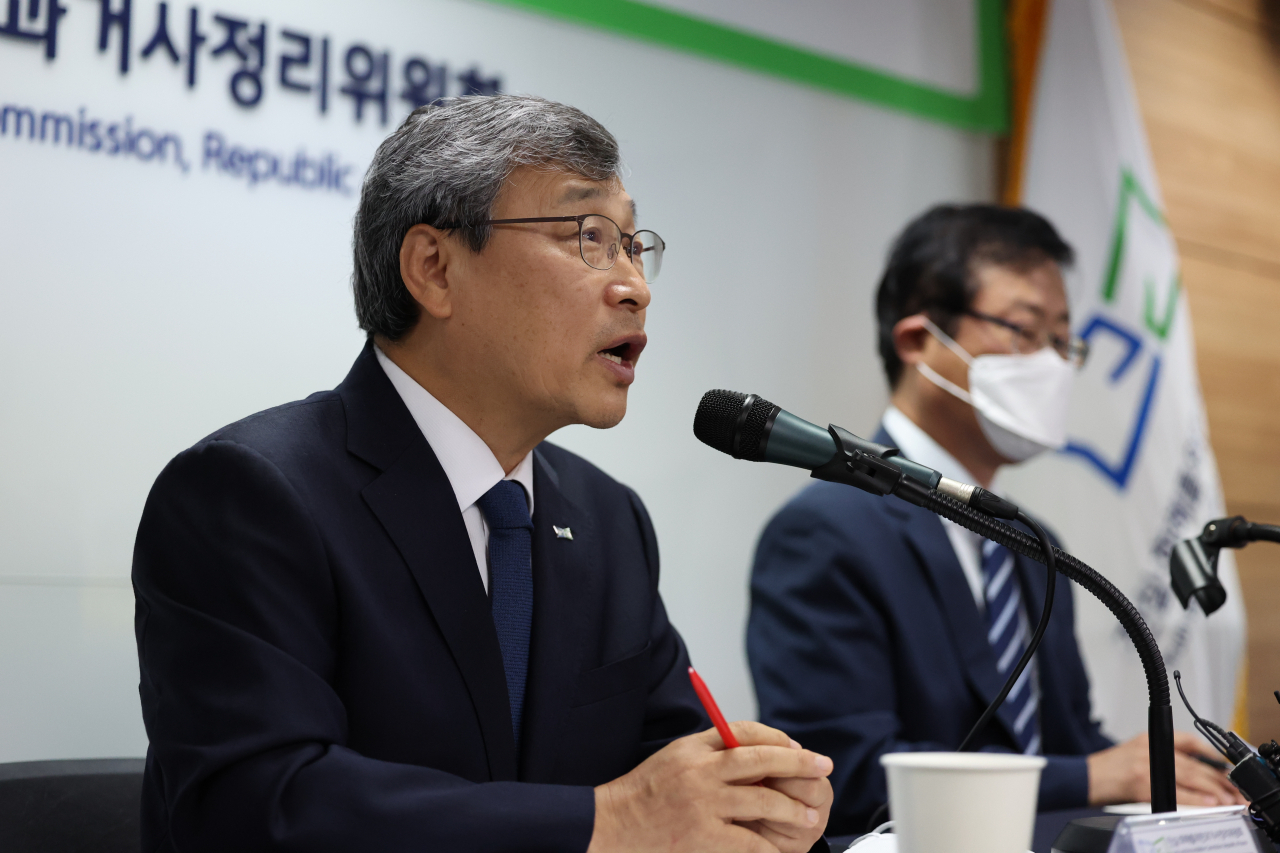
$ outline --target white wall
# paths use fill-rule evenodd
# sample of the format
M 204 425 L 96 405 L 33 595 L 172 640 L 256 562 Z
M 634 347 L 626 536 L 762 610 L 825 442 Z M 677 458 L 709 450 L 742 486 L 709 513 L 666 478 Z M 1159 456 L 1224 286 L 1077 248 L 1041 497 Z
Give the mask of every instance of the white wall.
M 195 89 L 158 53 L 146 62 L 135 55 L 152 34 L 156 3 L 134 2 L 133 66 L 126 78 L 96 48 L 97 4 L 66 3 L 57 60 L 46 62 L 39 46 L 0 37 L 0 103 L 119 119 L 179 134 L 190 170 L 0 134 L 0 572 L 0 761 L 143 754 L 128 579 L 133 534 L 149 485 L 170 456 L 227 422 L 339 382 L 362 344 L 350 307 L 350 223 L 356 196 L 240 181 L 203 166 L 198 145 L 209 128 L 254 147 L 333 153 L 358 174 L 407 105 L 393 105 L 390 125 L 353 121 L 350 102 L 332 92 L 328 112 L 274 84 L 281 26 L 332 35 L 334 52 L 357 40 L 390 49 L 396 63 L 413 53 L 502 76 L 503 88 L 571 102 L 600 119 L 620 138 L 643 223 L 666 237 L 670 253 L 649 314 L 650 341 L 624 424 L 606 433 L 571 427 L 554 437 L 637 489 L 653 513 L 663 554 L 663 595 L 701 670 L 730 717 L 751 717 L 755 706 L 743 652 L 747 573 L 756 535 L 771 511 L 806 482 L 802 472 L 738 463 L 695 442 L 690 423 L 701 392 L 717 386 L 756 392 L 814 421 L 870 431 L 885 400 L 869 308 L 886 244 L 907 219 L 935 201 L 986 199 L 992 185 L 989 139 L 744 70 L 499 6 L 455 0 L 384 0 L 359 4 L 229 0 L 218 8 L 269 24 L 266 97 L 252 111 L 236 107 L 227 95 L 228 57 L 204 59 Z M 186 8 L 170 3 L 174 35 L 185 32 Z

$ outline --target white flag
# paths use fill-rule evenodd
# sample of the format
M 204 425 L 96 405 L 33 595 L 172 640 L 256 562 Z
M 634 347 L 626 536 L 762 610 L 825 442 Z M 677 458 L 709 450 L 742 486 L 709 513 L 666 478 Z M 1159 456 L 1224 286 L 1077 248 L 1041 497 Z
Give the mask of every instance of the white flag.
M 1209 618 L 1194 604 L 1185 612 L 1170 589 L 1168 555 L 1176 541 L 1198 534 L 1208 520 L 1226 515 L 1199 387 L 1188 304 L 1181 287 L 1176 243 L 1162 212 L 1161 196 L 1115 20 L 1106 0 L 1059 0 L 1051 3 L 1032 95 L 1020 203 L 1045 215 L 1077 250 L 1077 264 L 1068 277 L 1074 331 L 1088 341 L 1092 352 L 1076 383 L 1067 450 L 1008 472 L 1000 484 L 1042 516 L 1062 538 L 1067 549 L 1112 580 L 1138 606 L 1163 651 L 1178 729 L 1192 729 L 1173 684 L 1172 671 L 1181 670 L 1188 697 L 1201 716 L 1231 726 L 1245 635 L 1244 610 L 1232 555 L 1224 550 L 1218 568 L 1229 599 Z M 1091 680 L 1093 707 L 1109 735 L 1122 740 L 1147 729 L 1147 695 L 1139 659 L 1112 615 L 1090 595 L 1076 588 L 1077 633 Z

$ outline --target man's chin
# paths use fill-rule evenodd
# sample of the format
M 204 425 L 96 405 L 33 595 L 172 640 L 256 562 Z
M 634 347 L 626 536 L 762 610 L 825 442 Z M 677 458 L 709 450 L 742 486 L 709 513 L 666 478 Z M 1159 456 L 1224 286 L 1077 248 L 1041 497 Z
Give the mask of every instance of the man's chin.
M 598 429 L 609 429 L 616 426 L 622 421 L 625 414 L 625 408 L 615 414 L 611 413 L 607 415 L 594 416 L 590 418 L 583 418 L 582 423 L 590 427 Z
M 579 422 L 587 426 L 598 429 L 609 429 L 619 424 L 626 414 L 627 392 L 625 388 L 616 390 L 611 399 L 597 401 L 595 405 L 579 409 Z

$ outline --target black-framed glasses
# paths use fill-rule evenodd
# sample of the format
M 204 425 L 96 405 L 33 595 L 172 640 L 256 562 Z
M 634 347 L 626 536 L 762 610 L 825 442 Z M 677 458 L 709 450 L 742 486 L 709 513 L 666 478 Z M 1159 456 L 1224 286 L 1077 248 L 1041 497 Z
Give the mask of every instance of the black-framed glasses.
M 624 252 L 648 283 L 653 283 L 661 268 L 666 243 L 653 231 L 641 230 L 631 234 L 623 232 L 618 224 L 608 217 L 597 214 L 584 214 L 575 216 L 535 217 L 488 220 L 468 224 L 473 226 L 559 222 L 577 222 L 579 229 L 580 254 L 586 265 L 599 270 L 610 270 Z M 455 228 L 460 226 L 451 225 L 440 227 Z
M 1047 330 L 1033 329 L 996 316 L 973 311 L 964 311 L 964 315 L 1000 326 L 1014 333 L 1014 351 L 1020 353 L 1032 353 L 1050 345 L 1065 360 L 1070 362 L 1077 368 L 1082 367 L 1088 357 L 1089 347 L 1088 342 L 1075 335 L 1064 338 Z

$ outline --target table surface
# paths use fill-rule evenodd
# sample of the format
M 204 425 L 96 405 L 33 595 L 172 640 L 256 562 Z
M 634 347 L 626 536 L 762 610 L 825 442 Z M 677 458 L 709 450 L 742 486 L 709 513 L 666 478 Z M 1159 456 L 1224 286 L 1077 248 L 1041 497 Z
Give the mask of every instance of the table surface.
M 1080 817 L 1097 816 L 1105 813 L 1099 809 L 1078 809 L 1037 813 L 1033 834 L 1032 853 L 1050 853 L 1053 842 L 1069 821 Z M 828 838 L 832 853 L 842 853 L 852 842 L 856 836 L 836 836 Z

